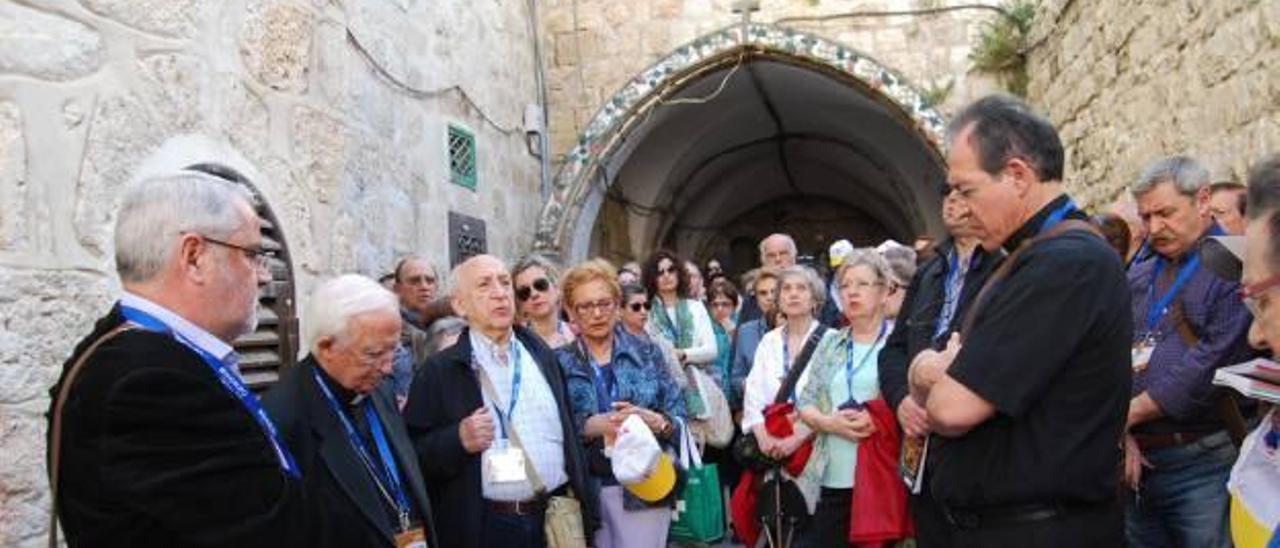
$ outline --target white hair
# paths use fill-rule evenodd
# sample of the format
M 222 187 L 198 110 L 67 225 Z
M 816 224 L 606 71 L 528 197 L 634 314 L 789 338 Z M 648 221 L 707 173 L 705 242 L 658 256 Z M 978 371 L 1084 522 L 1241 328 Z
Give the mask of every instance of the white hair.
M 172 137 L 155 150 L 136 168 L 125 192 L 117 217 L 114 238 L 117 271 L 123 282 L 141 283 L 153 279 L 171 258 L 173 237 L 181 233 L 192 232 L 215 238 L 225 238 L 239 229 L 245 220 L 236 203 L 241 200 L 251 207 L 255 202 L 252 192 L 245 186 L 232 181 L 257 181 L 258 171 L 229 145 L 197 134 Z
M 123 282 L 141 283 L 153 279 L 169 261 L 174 250 L 173 236 L 189 232 L 215 238 L 227 238 L 247 221 L 237 203 L 252 204 L 252 196 L 247 188 L 216 177 L 196 172 L 182 172 L 169 175 L 144 179 L 135 183 L 126 191 L 117 218 L 114 237 L 117 272 Z
M 399 303 L 396 296 L 372 279 L 356 274 L 347 274 L 329 280 L 321 284 L 311 297 L 309 314 L 305 335 L 314 352 L 320 339 L 331 336 L 341 338 L 348 334 L 350 320 L 357 316 L 372 312 L 384 312 L 399 316 Z
M 788 266 L 777 270 L 777 277 L 779 288 L 775 296 L 775 303 L 776 309 L 781 310 L 781 287 L 787 279 L 800 279 L 806 283 L 814 306 L 815 315 L 825 305 L 826 294 L 825 285 L 819 275 L 811 268 L 801 265 Z
M 790 235 L 783 233 L 774 233 L 762 239 L 758 245 L 758 250 L 762 263 L 765 255 L 765 244 L 771 239 L 775 237 L 779 237 L 783 238 L 793 257 L 798 256 L 798 249 L 794 240 Z

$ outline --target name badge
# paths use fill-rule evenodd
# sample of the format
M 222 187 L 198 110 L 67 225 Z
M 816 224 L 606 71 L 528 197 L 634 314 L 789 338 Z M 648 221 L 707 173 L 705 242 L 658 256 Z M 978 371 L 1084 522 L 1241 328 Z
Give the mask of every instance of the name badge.
M 1153 353 L 1154 349 L 1154 345 L 1145 342 L 1141 342 L 1134 345 L 1131 352 L 1131 362 L 1134 373 L 1140 373 L 1146 369 Z
M 425 532 L 423 528 L 419 527 L 402 532 L 396 535 L 394 539 L 396 548 L 429 548 L 425 538 Z
M 525 466 L 525 456 L 523 451 L 518 448 L 500 445 L 496 442 L 485 454 L 485 471 L 487 480 L 491 483 L 512 483 L 525 482 L 527 478 Z

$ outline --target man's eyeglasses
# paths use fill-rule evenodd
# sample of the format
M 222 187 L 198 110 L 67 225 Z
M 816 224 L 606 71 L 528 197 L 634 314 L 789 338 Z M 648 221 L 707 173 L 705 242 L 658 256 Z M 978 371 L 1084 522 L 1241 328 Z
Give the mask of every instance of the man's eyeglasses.
M 436 278 L 433 276 L 422 274 L 423 275 L 409 276 L 404 279 L 404 283 L 411 285 L 430 285 L 436 283 Z
M 206 241 L 213 244 L 240 251 L 248 258 L 255 263 L 256 268 L 260 269 L 265 271 L 269 269 L 269 261 L 276 258 L 277 254 L 274 251 L 262 249 L 253 249 L 203 235 L 198 235 Z
M 673 275 L 677 275 L 677 270 L 675 266 L 669 266 L 664 268 L 660 266 L 657 271 L 659 276 L 669 274 Z
M 617 304 L 615 300 L 611 299 L 606 299 L 593 302 L 578 303 L 574 305 L 575 312 L 580 316 L 586 316 L 594 312 L 607 313 L 612 311 Z
M 521 286 L 516 288 L 515 293 L 517 300 L 522 301 L 526 301 L 531 298 L 533 292 L 544 293 L 548 291 L 551 286 L 550 281 L 546 278 L 538 278 L 532 282 L 529 286 Z
M 1260 316 L 1261 305 L 1260 298 L 1263 293 L 1277 286 L 1280 286 L 1280 272 L 1267 278 L 1255 283 L 1243 286 L 1239 291 L 1240 297 L 1253 316 Z
M 645 311 L 647 312 L 650 308 L 650 304 L 647 302 L 633 302 L 628 305 L 628 308 L 633 312 L 637 312 Z

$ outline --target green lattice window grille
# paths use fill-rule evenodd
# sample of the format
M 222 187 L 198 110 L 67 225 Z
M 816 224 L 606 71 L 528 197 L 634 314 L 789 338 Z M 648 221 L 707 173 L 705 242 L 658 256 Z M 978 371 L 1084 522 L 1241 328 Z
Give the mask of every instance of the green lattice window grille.
M 449 123 L 447 141 L 449 159 L 450 181 L 455 184 L 474 190 L 477 185 L 476 143 L 474 134 L 463 127 Z

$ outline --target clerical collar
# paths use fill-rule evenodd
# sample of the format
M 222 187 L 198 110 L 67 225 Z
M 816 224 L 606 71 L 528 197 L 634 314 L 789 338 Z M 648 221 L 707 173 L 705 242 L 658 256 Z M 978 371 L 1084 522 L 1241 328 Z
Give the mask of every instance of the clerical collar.
M 359 405 L 364 399 L 366 395 L 357 393 L 344 387 L 329 375 L 317 361 L 316 367 L 322 379 L 332 391 L 334 398 L 348 406 L 353 407 Z
M 1012 253 L 1026 240 L 1035 237 L 1040 231 L 1045 222 L 1053 213 L 1067 204 L 1070 200 L 1069 196 L 1063 193 L 1044 206 L 1032 217 L 1027 221 L 1001 245 L 1007 252 Z

